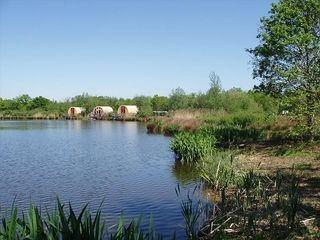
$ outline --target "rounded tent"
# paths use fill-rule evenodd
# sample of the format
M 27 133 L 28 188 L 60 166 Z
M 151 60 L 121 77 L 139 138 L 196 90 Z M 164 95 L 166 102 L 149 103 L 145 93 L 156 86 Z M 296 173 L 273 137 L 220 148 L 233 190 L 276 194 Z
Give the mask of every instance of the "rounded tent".
M 93 113 L 92 111 L 94 117 L 100 118 L 109 114 L 113 112 L 113 109 L 109 106 L 97 106 L 93 109 Z
M 118 115 L 125 116 L 132 116 L 137 114 L 138 112 L 138 107 L 135 105 L 121 105 L 118 109 Z
M 75 117 L 84 112 L 85 110 L 84 108 L 80 107 L 70 107 L 68 110 L 68 116 L 71 117 Z

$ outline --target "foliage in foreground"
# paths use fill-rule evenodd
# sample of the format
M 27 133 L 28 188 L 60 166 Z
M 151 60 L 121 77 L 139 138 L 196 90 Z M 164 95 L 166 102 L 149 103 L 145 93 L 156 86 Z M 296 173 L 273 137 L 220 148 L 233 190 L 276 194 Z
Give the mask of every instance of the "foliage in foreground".
M 204 191 L 209 194 L 215 196 L 215 200 L 216 206 L 211 209 L 211 215 L 200 231 L 204 239 L 226 239 L 230 238 L 235 239 L 249 238 L 268 239 L 292 239 L 296 236 L 301 236 L 312 239 L 318 235 L 319 227 L 315 211 L 303 204 L 301 192 L 300 179 L 293 169 L 289 174 L 279 171 L 274 175 L 259 174 L 253 171 L 243 172 L 236 172 L 231 166 L 228 159 L 221 158 L 218 163 L 211 163 L 211 169 L 204 168 L 202 174 L 206 186 Z
M 0 239 L 3 240 L 84 240 L 100 240 L 104 239 L 117 240 L 144 240 L 163 239 L 160 235 L 156 234 L 153 228 L 152 218 L 150 218 L 150 228 L 146 231 L 142 230 L 141 222 L 142 218 L 137 220 L 133 220 L 125 226 L 123 216 L 121 216 L 115 232 L 108 235 L 105 229 L 106 223 L 102 218 L 100 208 L 93 216 L 89 211 L 86 204 L 77 216 L 69 203 L 68 211 L 65 210 L 65 206 L 60 203 L 58 198 L 56 207 L 54 211 L 50 212 L 47 210 L 45 216 L 42 215 L 40 209 L 34 205 L 30 204 L 27 214 L 22 214 L 22 218 L 18 216 L 18 208 L 14 206 L 11 212 L 11 216 L 2 216 L 2 224 L 0 227 Z M 172 239 L 175 239 L 174 234 Z

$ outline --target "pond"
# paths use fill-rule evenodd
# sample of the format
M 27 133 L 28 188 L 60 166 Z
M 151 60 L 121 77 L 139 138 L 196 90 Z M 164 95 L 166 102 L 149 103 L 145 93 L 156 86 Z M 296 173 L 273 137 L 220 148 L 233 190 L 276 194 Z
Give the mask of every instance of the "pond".
M 30 201 L 45 208 L 53 208 L 57 195 L 65 203 L 71 202 L 77 211 L 87 203 L 92 211 L 96 210 L 102 202 L 101 210 L 107 221 L 107 227 L 117 222 L 122 210 L 126 219 L 131 219 L 143 215 L 147 223 L 151 213 L 153 215 L 156 232 L 162 233 L 166 237 L 170 236 L 176 230 L 178 238 L 184 238 L 184 231 L 181 226 L 183 222 L 180 206 L 180 201 L 177 197 L 175 191 L 178 183 L 182 184 L 183 194 L 190 190 L 192 191 L 196 183 L 188 180 L 188 173 L 179 170 L 175 164 L 174 156 L 169 147 L 170 138 L 160 135 L 147 135 L 145 124 L 133 122 L 88 121 L 0 121 L 0 172 L 1 176 L 0 187 L 0 209 L 9 209 L 15 197 L 15 204 L 21 209 L 26 209 Z

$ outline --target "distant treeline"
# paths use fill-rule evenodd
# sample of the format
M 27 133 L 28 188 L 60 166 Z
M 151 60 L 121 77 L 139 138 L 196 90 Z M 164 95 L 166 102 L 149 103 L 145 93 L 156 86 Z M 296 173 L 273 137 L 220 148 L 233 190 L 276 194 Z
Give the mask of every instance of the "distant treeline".
M 147 96 L 138 96 L 129 99 L 103 96 L 91 96 L 86 93 L 61 101 L 51 100 L 42 96 L 31 98 L 29 95 L 25 94 L 12 99 L 4 99 L 0 98 L 0 117 L 12 116 L 21 117 L 48 116 L 55 118 L 60 118 L 65 116 L 69 107 L 74 106 L 86 108 L 86 114 L 90 113 L 95 106 L 111 106 L 116 112 L 120 105 L 137 105 L 139 109 L 139 116 L 143 117 L 152 115 L 153 111 L 168 111 L 182 109 L 211 109 L 218 110 L 222 109 L 229 113 L 243 111 L 271 113 L 279 112 L 278 105 L 274 99 L 260 92 L 244 91 L 238 88 L 233 88 L 229 90 L 222 90 L 218 83 L 212 83 L 209 89 L 204 93 L 196 93 L 186 94 L 182 88 L 173 89 L 169 96 L 164 96 L 154 95 L 153 97 Z

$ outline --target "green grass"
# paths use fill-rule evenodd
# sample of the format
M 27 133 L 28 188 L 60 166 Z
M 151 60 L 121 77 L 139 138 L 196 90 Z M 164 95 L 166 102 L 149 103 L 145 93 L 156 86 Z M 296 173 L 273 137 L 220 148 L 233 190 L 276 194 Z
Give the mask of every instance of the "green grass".
M 200 169 L 200 175 L 203 181 L 212 185 L 215 189 L 219 189 L 227 187 L 234 185 L 242 180 L 243 173 L 237 169 L 234 162 L 234 158 L 232 152 L 227 151 L 225 152 L 216 152 L 212 155 L 208 156 L 198 165 Z
M 215 142 L 216 142 L 214 137 L 206 134 L 200 133 L 196 133 L 182 132 L 177 134 L 176 134 L 171 142 L 170 148 L 175 154 L 177 159 L 183 162 L 188 163 L 196 162 L 204 158 L 209 155 L 211 155 L 215 148 Z

